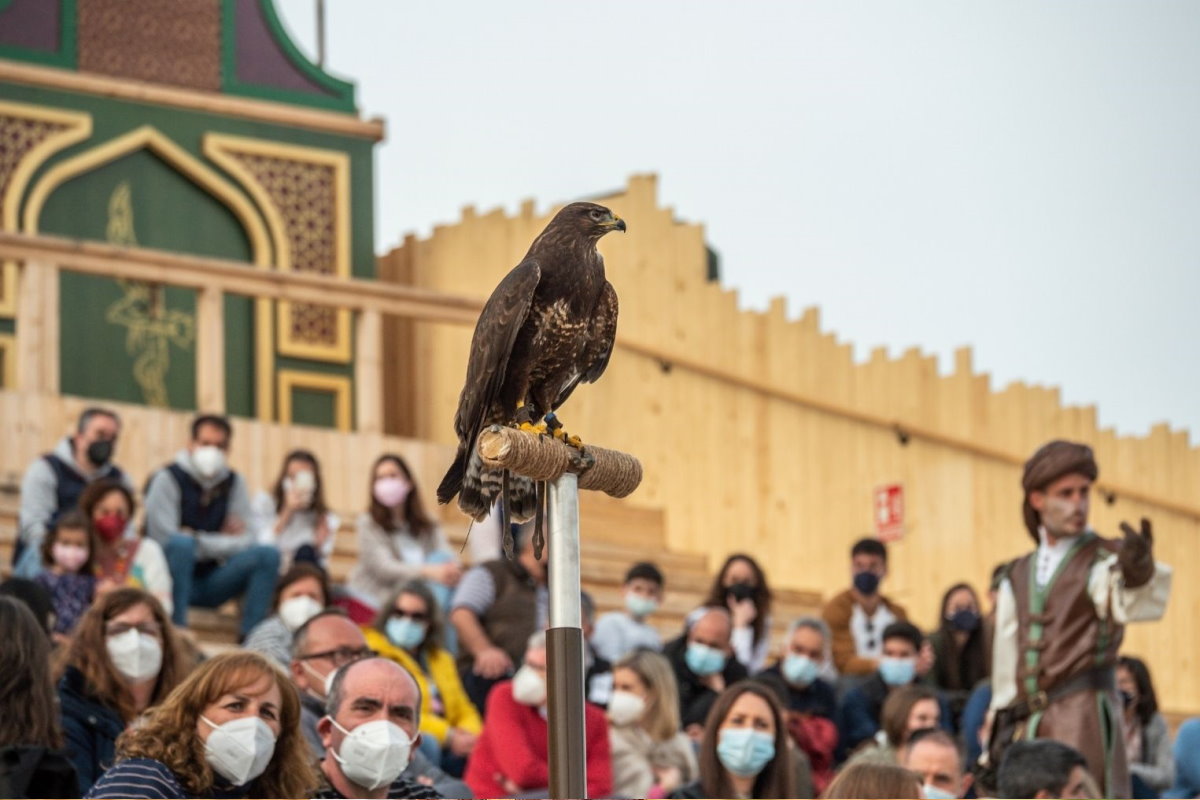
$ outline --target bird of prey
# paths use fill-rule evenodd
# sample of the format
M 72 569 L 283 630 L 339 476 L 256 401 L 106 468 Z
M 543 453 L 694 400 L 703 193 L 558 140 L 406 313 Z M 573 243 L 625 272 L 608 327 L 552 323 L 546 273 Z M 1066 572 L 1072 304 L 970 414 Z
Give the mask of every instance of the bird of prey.
M 504 277 L 485 304 L 474 330 L 465 380 L 454 422 L 459 443 L 457 453 L 436 494 L 443 505 L 458 495 L 458 507 L 479 522 L 486 518 L 497 498 L 502 497 L 501 516 L 507 552 L 511 546 L 508 519 L 523 521 L 541 513 L 541 493 L 531 479 L 484 467 L 475 447 L 478 434 L 493 424 L 508 425 L 551 434 L 579 446 L 576 437 L 567 437 L 554 414 L 581 382 L 595 382 L 606 369 L 614 344 L 618 311 L 617 295 L 605 276 L 604 261 L 596 246 L 600 238 L 613 230 L 626 231 L 626 223 L 607 208 L 590 202 L 575 202 L 561 209 L 533 242 L 523 260 Z

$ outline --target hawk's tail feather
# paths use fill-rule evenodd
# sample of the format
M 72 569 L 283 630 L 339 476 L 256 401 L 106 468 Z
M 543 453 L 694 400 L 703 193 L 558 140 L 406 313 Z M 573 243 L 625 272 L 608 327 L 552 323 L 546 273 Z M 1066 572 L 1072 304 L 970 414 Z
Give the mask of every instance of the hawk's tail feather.
M 436 495 L 439 504 L 447 504 L 463 489 L 463 481 L 467 463 L 467 457 L 466 448 L 460 444 L 454 460 L 438 487 Z
M 486 468 L 475 450 L 465 456 L 465 464 L 458 493 L 458 504 L 461 510 L 481 522 L 487 518 L 493 505 L 503 494 L 503 471 Z M 536 503 L 534 482 L 527 477 L 509 474 L 508 483 L 508 513 L 513 522 L 523 522 L 533 517 L 536 511 Z M 439 501 L 442 492 L 439 488 Z

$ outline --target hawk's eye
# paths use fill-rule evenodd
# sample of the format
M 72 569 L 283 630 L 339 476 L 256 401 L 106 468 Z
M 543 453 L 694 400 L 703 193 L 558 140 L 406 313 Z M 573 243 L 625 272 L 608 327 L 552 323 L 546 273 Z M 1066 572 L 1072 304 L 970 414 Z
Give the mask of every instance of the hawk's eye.
M 598 221 L 603 218 L 603 214 L 598 210 L 592 210 L 590 213 L 591 218 Z

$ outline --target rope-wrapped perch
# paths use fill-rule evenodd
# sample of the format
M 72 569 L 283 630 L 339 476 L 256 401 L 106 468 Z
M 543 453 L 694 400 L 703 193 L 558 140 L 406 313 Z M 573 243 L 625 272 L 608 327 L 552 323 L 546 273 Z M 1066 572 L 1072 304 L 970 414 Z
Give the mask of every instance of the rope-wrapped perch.
M 552 437 L 525 432 L 514 428 L 494 425 L 479 434 L 477 446 L 482 461 L 489 468 L 502 469 L 540 481 L 553 481 L 568 471 L 579 475 L 579 488 L 602 491 L 615 498 L 625 498 L 639 486 L 643 475 L 641 463 L 634 456 L 618 451 L 586 444 L 582 451 Z

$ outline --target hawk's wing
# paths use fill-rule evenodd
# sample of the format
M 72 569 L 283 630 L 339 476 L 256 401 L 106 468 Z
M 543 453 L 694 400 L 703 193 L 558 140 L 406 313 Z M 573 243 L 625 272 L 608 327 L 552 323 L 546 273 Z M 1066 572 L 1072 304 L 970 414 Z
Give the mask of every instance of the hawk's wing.
M 562 405 L 580 382 L 593 383 L 599 379 L 605 370 L 614 348 L 618 314 L 618 299 L 612 284 L 606 280 L 600 297 L 593 311 L 588 341 L 579 363 L 579 370 L 575 378 L 562 389 L 556 399 L 555 409 Z
M 460 439 L 470 448 L 491 407 L 498 399 L 505 381 L 509 359 L 518 334 L 528 315 L 542 272 L 535 260 L 526 259 L 510 271 L 492 293 L 479 316 L 472 340 L 466 378 L 455 419 L 455 429 Z

